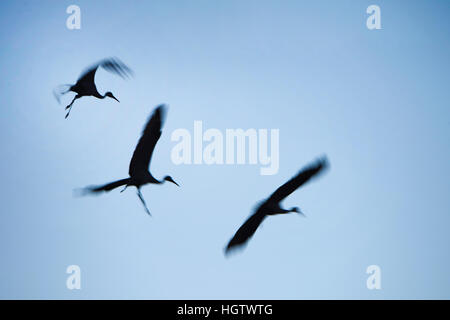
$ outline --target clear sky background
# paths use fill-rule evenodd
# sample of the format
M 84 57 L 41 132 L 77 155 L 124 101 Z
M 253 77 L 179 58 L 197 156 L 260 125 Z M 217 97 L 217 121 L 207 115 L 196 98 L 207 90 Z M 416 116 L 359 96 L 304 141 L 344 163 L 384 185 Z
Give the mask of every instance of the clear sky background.
M 0 92 L 1 102 L 0 135 L 1 147 L 0 298 L 49 298 L 80 299 L 103 298 L 196 299 L 411 298 L 450 298 L 450 167 L 450 88 L 450 1 L 381 1 L 38 1 L 0 1 Z M 261 176 L 256 165 L 174 165 L 170 159 L 172 131 L 181 127 L 193 131 L 193 120 L 202 120 L 204 128 L 280 129 L 280 171 L 274 176 Z M 129 161 L 147 117 L 159 102 L 170 105 L 164 130 L 155 152 L 151 168 L 157 178 L 170 174 L 180 185 L 147 186 L 142 189 L 153 217 L 147 216 L 132 187 L 122 194 L 118 190 L 95 197 L 75 198 L 73 189 L 127 177 Z M 332 167 L 326 174 L 291 195 L 284 203 L 287 207 L 298 206 L 307 214 L 306 220 L 296 215 L 269 217 L 244 250 L 228 259 L 222 254 L 225 245 L 259 200 L 263 199 L 310 161 L 326 153 Z M 133 79 L 126 81 L 101 69 L 95 78 L 100 92 L 111 91 L 121 100 L 83 98 L 77 101 L 68 120 L 63 109 L 71 96 L 58 105 L 51 92 L 57 84 L 74 83 L 83 69 L 109 55 L 118 57 L 136 71 Z M 81 266 L 81 290 L 66 289 L 66 267 L 73 264 Z M 381 290 L 366 289 L 366 268 L 373 263 L 381 267 Z M 368 30 L 366 8 L 373 3 L 381 7 L 382 30 Z M 81 7 L 81 30 L 66 29 L 67 7 L 73 3 Z

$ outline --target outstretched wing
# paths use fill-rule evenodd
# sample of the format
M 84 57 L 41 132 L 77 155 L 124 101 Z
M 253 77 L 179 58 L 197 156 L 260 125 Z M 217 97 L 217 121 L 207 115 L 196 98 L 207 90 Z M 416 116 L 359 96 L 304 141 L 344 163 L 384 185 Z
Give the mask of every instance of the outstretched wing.
M 117 58 L 107 58 L 92 66 L 85 70 L 79 78 L 77 82 L 90 82 L 94 83 L 95 74 L 99 67 L 101 67 L 108 71 L 116 74 L 123 78 L 129 77 L 132 73 L 132 70 Z
M 127 179 L 123 179 L 104 184 L 99 186 L 88 186 L 84 188 L 74 190 L 74 195 L 77 196 L 84 196 L 90 194 L 98 194 L 102 192 L 107 192 L 112 190 L 116 188 L 127 184 L 130 182 L 130 178 L 125 178 Z
M 56 100 L 60 103 L 60 97 L 69 92 L 72 85 L 68 84 L 63 84 L 65 85 L 60 85 L 55 88 L 54 87 L 53 94 Z
M 110 59 L 106 59 L 101 63 L 101 67 L 108 71 L 116 74 L 123 78 L 128 78 L 133 74 L 132 70 L 117 58 L 108 58 Z
M 164 104 L 158 106 L 151 116 L 146 125 L 144 129 L 140 139 L 134 151 L 129 167 L 129 175 L 132 176 L 140 172 L 148 170 L 150 161 L 156 144 L 160 137 L 162 133 L 161 129 L 164 121 L 165 116 L 166 108 Z
M 316 161 L 303 169 L 295 176 L 287 182 L 281 186 L 271 195 L 267 201 L 274 202 L 279 202 L 281 201 L 297 189 L 308 181 L 313 177 L 318 175 L 322 170 L 328 167 L 328 163 L 326 158 L 324 158 Z
M 237 248 L 245 244 L 254 234 L 259 226 L 262 222 L 266 216 L 261 210 L 257 210 L 254 214 L 249 217 L 245 222 L 237 231 L 233 237 L 229 242 L 225 250 L 226 253 L 230 252 L 230 250 Z
M 129 182 L 130 182 L 130 178 L 125 178 L 127 179 L 123 179 L 112 182 L 99 186 L 90 186 L 83 189 L 84 193 L 96 193 L 105 191 L 106 192 L 110 191 L 118 187 L 125 185 Z
M 84 83 L 96 83 L 94 82 L 95 78 L 95 74 L 101 63 L 98 63 L 94 65 L 85 70 L 80 76 L 77 81 L 77 84 Z

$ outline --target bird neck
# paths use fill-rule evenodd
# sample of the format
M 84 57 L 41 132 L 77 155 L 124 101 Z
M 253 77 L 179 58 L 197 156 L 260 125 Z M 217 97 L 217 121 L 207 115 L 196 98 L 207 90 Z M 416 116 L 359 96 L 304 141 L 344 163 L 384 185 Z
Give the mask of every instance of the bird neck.
M 151 175 L 149 179 L 149 183 L 158 184 L 162 184 L 166 181 L 163 179 L 159 180 L 157 179 Z
M 163 179 L 159 181 L 160 184 L 164 184 L 167 180 L 168 182 L 167 178 L 170 178 L 167 176 L 165 176 L 162 178 Z
M 289 212 L 290 211 L 282 208 L 281 208 L 280 204 L 275 202 L 268 202 L 270 203 L 266 203 L 263 205 L 264 211 L 265 211 L 267 215 L 274 215 L 281 214 Z
M 96 92 L 93 96 L 100 99 L 105 99 L 107 97 L 105 92 L 104 96 L 103 94 L 102 96 L 100 93 Z

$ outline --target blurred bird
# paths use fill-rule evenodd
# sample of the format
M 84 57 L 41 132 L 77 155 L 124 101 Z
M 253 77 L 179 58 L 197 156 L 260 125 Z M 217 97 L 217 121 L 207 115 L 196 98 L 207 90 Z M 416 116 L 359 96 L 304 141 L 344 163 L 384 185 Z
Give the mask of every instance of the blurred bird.
M 113 99 L 119 102 L 119 100 L 109 91 L 102 95 L 98 92 L 95 83 L 95 75 L 98 68 L 101 67 L 108 71 L 116 74 L 124 78 L 132 74 L 132 71 L 124 64 L 116 58 L 110 58 L 103 60 L 86 70 L 80 77 L 74 85 L 69 84 L 61 85 L 54 89 L 53 93 L 58 102 L 60 102 L 60 97 L 65 94 L 71 91 L 76 93 L 76 95 L 71 102 L 65 109 L 68 110 L 65 119 L 69 116 L 73 103 L 78 99 L 84 96 L 92 96 L 101 99 L 108 97 Z
M 161 180 L 157 180 L 149 171 L 149 167 L 152 155 L 157 142 L 162 134 L 161 128 L 165 118 L 166 107 L 162 104 L 157 107 L 148 121 L 144 129 L 141 137 L 134 151 L 129 167 L 129 175 L 130 177 L 99 186 L 89 186 L 84 189 L 84 193 L 97 193 L 110 191 L 120 186 L 125 185 L 125 188 L 120 192 L 122 192 L 129 186 L 135 186 L 137 189 L 137 194 L 143 205 L 147 213 L 151 216 L 140 190 L 141 187 L 146 184 L 161 184 L 167 181 L 179 186 L 170 176 L 166 176 Z
M 318 160 L 300 171 L 297 175 L 281 186 L 268 198 L 259 205 L 254 212 L 237 231 L 224 250 L 227 255 L 232 250 L 243 246 L 253 235 L 266 216 L 280 214 L 286 214 L 291 212 L 295 212 L 304 215 L 298 207 L 294 207 L 290 209 L 284 209 L 280 206 L 280 202 L 313 177 L 317 176 L 323 170 L 329 166 L 326 158 Z

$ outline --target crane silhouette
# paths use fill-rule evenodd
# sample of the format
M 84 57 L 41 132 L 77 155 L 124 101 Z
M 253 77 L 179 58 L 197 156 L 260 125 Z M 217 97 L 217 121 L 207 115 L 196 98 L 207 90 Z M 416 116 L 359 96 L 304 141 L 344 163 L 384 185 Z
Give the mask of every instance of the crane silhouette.
M 285 209 L 280 206 L 280 202 L 313 177 L 317 176 L 322 170 L 328 167 L 328 163 L 325 157 L 316 161 L 303 169 L 295 176 L 281 186 L 265 200 L 259 204 L 255 211 L 237 231 L 225 249 L 225 254 L 227 254 L 231 251 L 242 246 L 251 238 L 265 218 L 270 215 L 285 214 L 292 212 L 296 212 L 303 215 L 301 211 L 297 206 L 290 209 Z
M 140 139 L 134 151 L 129 167 L 129 178 L 119 180 L 100 186 L 89 186 L 84 189 L 85 193 L 92 193 L 107 192 L 124 185 L 126 186 L 120 191 L 122 192 L 129 186 L 135 186 L 137 189 L 137 194 L 143 205 L 147 213 L 151 216 L 150 212 L 142 195 L 140 189 L 144 184 L 162 184 L 166 181 L 171 182 L 178 186 L 179 186 L 170 176 L 166 176 L 161 180 L 157 180 L 149 171 L 149 167 L 153 152 L 158 141 L 162 133 L 161 129 L 165 118 L 166 108 L 164 104 L 157 107 L 149 119 L 144 129 Z
M 99 67 L 101 67 L 108 71 L 116 74 L 124 78 L 125 78 L 132 74 L 132 70 L 116 58 L 109 58 L 103 60 L 89 68 L 81 75 L 75 84 L 67 84 L 58 86 L 53 92 L 56 99 L 60 102 L 60 97 L 65 94 L 71 91 L 76 93 L 76 94 L 72 101 L 65 109 L 68 111 L 65 117 L 66 119 L 69 115 L 74 102 L 78 99 L 84 96 L 92 96 L 101 99 L 108 97 L 120 102 L 112 93 L 108 91 L 103 95 L 100 94 L 97 89 L 95 83 L 95 74 Z

